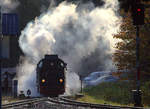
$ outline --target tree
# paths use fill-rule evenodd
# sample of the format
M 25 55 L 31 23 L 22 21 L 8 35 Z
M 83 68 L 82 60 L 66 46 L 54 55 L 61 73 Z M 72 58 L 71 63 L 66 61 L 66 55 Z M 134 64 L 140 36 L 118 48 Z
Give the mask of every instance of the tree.
M 113 60 L 116 64 L 117 68 L 120 70 L 128 69 L 129 70 L 135 70 L 136 66 L 136 32 L 135 27 L 132 23 L 132 20 L 130 11 L 127 12 L 129 13 L 125 13 L 125 11 L 121 9 L 120 12 L 123 17 L 123 22 L 121 26 L 121 31 L 116 35 L 113 37 L 116 38 L 121 39 L 121 41 L 117 43 L 116 44 L 115 49 L 116 47 L 116 50 L 113 56 Z M 150 9 L 146 9 L 145 14 L 145 25 L 141 26 L 140 27 L 140 67 L 142 74 L 142 76 L 149 75 L 150 77 L 150 17 L 149 13 Z M 147 4 L 150 4 L 150 2 L 147 2 Z

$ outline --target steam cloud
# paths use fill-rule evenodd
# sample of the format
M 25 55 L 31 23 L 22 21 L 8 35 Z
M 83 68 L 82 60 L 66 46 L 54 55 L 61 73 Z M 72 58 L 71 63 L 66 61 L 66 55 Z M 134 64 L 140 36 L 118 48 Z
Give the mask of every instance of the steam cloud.
M 113 39 L 113 34 L 116 34 L 119 30 L 121 22 L 120 18 L 117 14 L 118 6 L 118 0 L 105 0 L 105 4 L 99 8 L 95 8 L 93 4 L 91 3 L 86 4 L 78 6 L 77 5 L 64 2 L 57 6 L 56 8 L 50 9 L 37 18 L 32 22 L 28 23 L 26 27 L 22 32 L 19 41 L 20 46 L 25 55 L 27 59 L 26 61 L 22 63 L 21 67 L 19 67 L 19 71 L 18 75 L 19 79 L 19 89 L 22 90 L 26 89 L 26 87 L 35 87 L 35 71 L 36 65 L 40 59 L 44 57 L 45 54 L 58 54 L 60 58 L 62 58 L 74 72 L 85 73 L 88 71 L 92 71 L 100 66 L 105 66 L 101 69 L 111 69 L 115 66 L 112 65 L 111 55 L 114 49 L 113 48 L 116 39 Z M 78 84 L 77 86 L 79 89 L 79 80 L 76 76 L 67 76 L 68 81 L 67 83 L 68 87 L 70 86 L 74 86 L 74 83 Z M 78 74 L 72 73 L 74 75 Z M 67 71 L 70 72 L 72 71 Z M 71 77 L 76 77 L 74 78 Z
M 19 4 L 18 0 L 0 0 L 0 6 L 2 10 L 3 13 L 7 13 L 12 11 L 16 9 Z

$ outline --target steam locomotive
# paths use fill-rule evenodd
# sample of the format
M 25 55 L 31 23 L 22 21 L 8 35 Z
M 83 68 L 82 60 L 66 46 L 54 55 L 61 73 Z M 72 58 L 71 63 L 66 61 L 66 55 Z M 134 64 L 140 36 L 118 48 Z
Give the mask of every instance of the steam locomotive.
M 65 91 L 65 73 L 67 69 L 67 65 L 64 61 L 59 58 L 58 59 L 58 55 L 45 55 L 44 59 L 40 60 L 38 64 L 37 63 L 36 75 L 37 89 L 40 94 L 44 96 L 57 96 L 64 93 Z

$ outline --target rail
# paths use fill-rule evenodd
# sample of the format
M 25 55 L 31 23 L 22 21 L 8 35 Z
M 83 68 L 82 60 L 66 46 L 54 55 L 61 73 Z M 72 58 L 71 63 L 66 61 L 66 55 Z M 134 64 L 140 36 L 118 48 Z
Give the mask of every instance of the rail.
M 138 107 L 124 106 L 114 106 L 106 104 L 96 104 L 81 102 L 77 101 L 68 99 L 63 97 L 59 97 L 61 98 L 54 98 L 56 99 L 52 98 L 48 98 L 49 101 L 60 105 L 68 105 L 78 107 L 84 107 L 86 109 L 86 108 L 90 108 L 93 109 L 91 108 L 98 109 L 147 109 L 142 107 Z
M 4 109 L 16 107 L 30 104 L 32 105 L 34 103 L 44 101 L 48 99 L 46 98 L 30 98 L 32 99 L 27 99 L 18 101 L 16 102 L 5 104 L 2 105 L 2 109 Z

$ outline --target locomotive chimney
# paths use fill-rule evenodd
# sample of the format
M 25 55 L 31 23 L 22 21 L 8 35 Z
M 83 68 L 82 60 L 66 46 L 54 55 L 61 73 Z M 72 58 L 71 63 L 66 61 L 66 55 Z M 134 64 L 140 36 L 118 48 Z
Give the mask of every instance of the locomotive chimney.
M 46 54 L 45 57 L 45 59 L 58 59 L 58 55 L 50 55 Z

